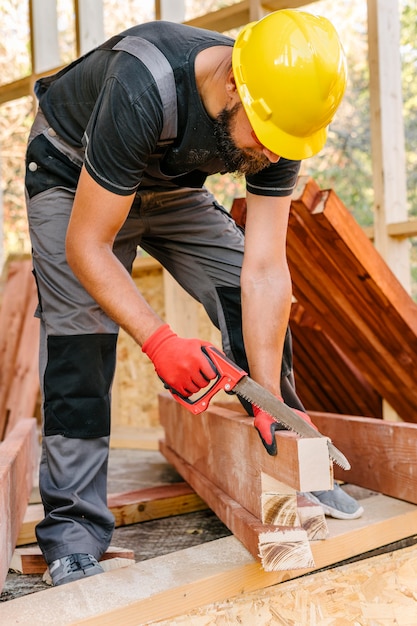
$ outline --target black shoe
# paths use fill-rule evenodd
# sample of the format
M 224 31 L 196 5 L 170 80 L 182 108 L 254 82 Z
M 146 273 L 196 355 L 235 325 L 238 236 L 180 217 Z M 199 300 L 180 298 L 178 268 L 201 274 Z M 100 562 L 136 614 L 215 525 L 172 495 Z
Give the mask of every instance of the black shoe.
M 86 577 L 101 573 L 104 571 L 95 558 L 89 554 L 77 553 L 63 557 L 52 562 L 49 566 L 49 571 L 54 586 L 65 584 Z

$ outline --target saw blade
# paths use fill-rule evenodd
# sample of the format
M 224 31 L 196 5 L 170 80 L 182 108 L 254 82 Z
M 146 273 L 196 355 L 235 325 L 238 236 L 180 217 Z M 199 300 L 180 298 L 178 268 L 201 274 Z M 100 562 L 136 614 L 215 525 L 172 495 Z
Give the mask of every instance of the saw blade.
M 329 455 L 332 460 L 344 470 L 349 470 L 351 466 L 349 462 L 343 454 L 332 443 L 329 438 L 324 436 L 289 407 L 279 400 L 271 393 L 248 376 L 244 376 L 234 385 L 233 390 L 243 398 L 270 414 L 274 418 L 288 429 L 303 437 L 326 438 L 328 443 Z

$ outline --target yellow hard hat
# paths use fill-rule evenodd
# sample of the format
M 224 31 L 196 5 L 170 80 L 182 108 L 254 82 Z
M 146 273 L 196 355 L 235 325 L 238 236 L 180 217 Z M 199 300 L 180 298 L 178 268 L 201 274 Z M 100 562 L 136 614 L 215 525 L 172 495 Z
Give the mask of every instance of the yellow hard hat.
M 295 10 L 278 10 L 257 21 L 246 25 L 239 34 L 233 47 L 232 62 L 237 89 L 250 123 L 259 141 L 269 150 L 290 160 L 306 159 L 321 150 L 327 140 L 327 129 L 342 99 L 346 87 L 347 73 L 345 55 L 336 30 L 326 18 Z

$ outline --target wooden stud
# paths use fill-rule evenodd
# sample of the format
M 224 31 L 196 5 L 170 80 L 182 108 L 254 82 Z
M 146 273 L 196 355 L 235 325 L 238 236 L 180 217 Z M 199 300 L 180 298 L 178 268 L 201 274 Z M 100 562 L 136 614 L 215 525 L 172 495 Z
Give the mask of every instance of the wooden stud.
M 117 494 L 108 494 L 108 505 L 115 518 L 116 527 L 177 515 L 203 510 L 207 508 L 207 504 L 185 483 L 175 483 Z M 20 546 L 36 542 L 35 527 L 44 518 L 43 506 L 39 504 L 28 505 L 16 544 Z
M 20 420 L 6 440 L 0 443 L 0 552 L 1 556 L 0 563 L 0 589 L 2 588 L 7 575 L 9 563 L 15 548 L 20 526 L 22 522 L 32 488 L 37 452 L 36 429 L 36 420 L 32 418 Z
M 335 466 L 335 476 L 344 481 L 417 504 L 417 470 L 416 461 L 417 439 L 417 424 L 393 422 L 362 417 L 319 413 L 311 413 L 312 418 L 322 432 L 326 433 L 339 448 L 346 454 L 352 465 L 351 470 L 347 472 Z
M 30 546 L 32 547 L 17 548 L 14 552 L 10 562 L 9 569 L 15 572 L 27 575 L 39 574 L 43 574 L 47 567 L 46 563 L 40 548 L 37 546 Z M 133 551 L 128 549 L 110 546 L 102 556 L 100 561 L 116 558 L 134 560 L 135 556 Z
M 261 502 L 262 485 L 261 478 L 263 473 L 274 478 L 298 491 L 310 491 L 332 489 L 333 483 L 326 438 L 301 438 L 289 431 L 280 431 L 276 433 L 279 454 L 273 457 L 267 454 L 253 425 L 253 418 L 248 417 L 241 408 L 240 413 L 215 405 L 211 406 L 204 413 L 194 415 L 184 407 L 174 400 L 169 393 L 159 395 L 160 409 L 160 421 L 165 430 L 165 443 L 183 459 L 260 520 L 262 519 Z
M 162 441 L 160 445 L 161 451 L 167 459 L 204 499 L 210 507 L 223 522 L 255 558 L 259 558 L 265 571 L 274 571 L 313 567 L 314 563 L 306 532 L 301 528 L 282 527 L 263 523 L 214 484 L 195 468 L 184 460 Z

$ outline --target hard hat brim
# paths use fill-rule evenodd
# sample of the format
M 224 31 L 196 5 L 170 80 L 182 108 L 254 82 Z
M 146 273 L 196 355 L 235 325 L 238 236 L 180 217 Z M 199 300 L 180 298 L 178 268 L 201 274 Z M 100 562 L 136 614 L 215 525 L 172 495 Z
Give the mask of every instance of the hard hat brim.
M 269 122 L 262 122 L 256 115 L 252 115 L 250 110 L 245 107 L 246 112 L 250 123 L 259 141 L 269 150 L 275 154 L 290 160 L 303 160 L 312 157 L 321 151 L 325 144 L 327 139 L 327 128 L 323 128 L 311 135 L 306 137 L 301 137 L 289 134 L 278 128 L 273 124 Z

